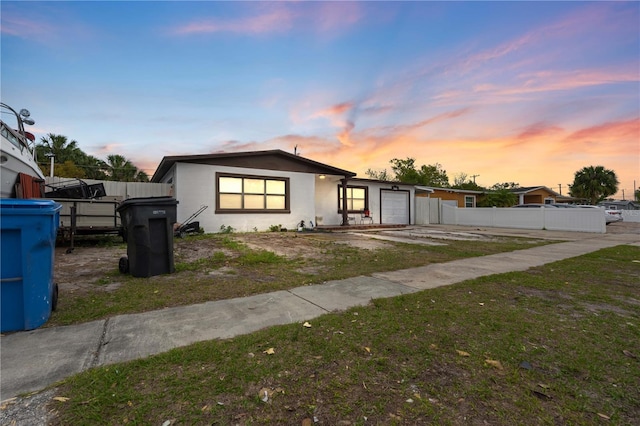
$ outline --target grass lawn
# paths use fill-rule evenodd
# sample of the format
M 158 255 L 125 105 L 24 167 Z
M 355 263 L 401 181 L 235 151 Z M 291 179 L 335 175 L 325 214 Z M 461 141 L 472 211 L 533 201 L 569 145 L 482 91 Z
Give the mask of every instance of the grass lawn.
M 521 272 L 496 275 L 413 294 L 374 301 L 371 305 L 315 318 L 307 328 L 300 323 L 274 327 L 228 340 L 203 342 L 138 361 L 93 369 L 63 381 L 56 394 L 69 400 L 53 401 L 51 407 L 59 412 L 55 424 L 209 424 L 363 425 L 368 424 L 509 425 L 528 424 L 633 425 L 640 417 L 640 247 L 620 246 Z
M 61 285 L 58 307 L 45 326 L 69 325 L 126 314 L 252 295 L 384 271 L 408 268 L 458 259 L 521 249 L 549 243 L 548 241 L 517 238 L 498 238 L 487 241 L 449 241 L 444 246 L 430 246 L 410 244 L 386 243 L 374 250 L 356 247 L 337 242 L 340 236 L 295 233 L 209 234 L 175 241 L 174 253 L 176 273 L 143 278 L 137 278 L 119 273 L 117 259 L 107 253 L 126 253 L 126 246 L 117 238 L 113 244 L 103 243 L 92 265 L 84 267 L 69 266 L 66 272 L 79 274 L 66 279 L 80 283 L 82 288 L 71 291 Z M 277 255 L 272 251 L 249 247 L 244 241 L 250 239 L 266 240 L 274 248 L 290 250 L 291 256 Z M 77 260 L 88 254 L 80 246 L 72 256 Z M 103 262 L 106 268 L 98 268 Z M 64 257 L 60 261 L 69 260 Z

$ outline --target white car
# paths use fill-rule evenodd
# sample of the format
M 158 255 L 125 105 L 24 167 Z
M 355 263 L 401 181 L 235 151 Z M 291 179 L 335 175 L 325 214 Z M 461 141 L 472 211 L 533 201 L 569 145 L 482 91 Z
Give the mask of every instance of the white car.
M 607 209 L 603 207 L 587 205 L 579 205 L 575 207 L 584 208 L 597 208 L 605 210 L 605 217 L 607 225 L 611 223 L 623 221 L 622 212 L 618 210 Z

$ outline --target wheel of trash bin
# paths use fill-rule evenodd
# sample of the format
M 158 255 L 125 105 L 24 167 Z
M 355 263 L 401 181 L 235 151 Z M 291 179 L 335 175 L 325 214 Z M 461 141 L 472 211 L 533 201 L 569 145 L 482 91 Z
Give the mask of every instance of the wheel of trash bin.
M 59 288 L 58 290 L 58 285 L 57 282 L 54 286 L 52 297 L 52 310 L 56 312 L 58 299 Z
M 119 271 L 123 274 L 125 274 L 129 272 L 129 262 L 127 257 L 121 257 L 119 261 Z

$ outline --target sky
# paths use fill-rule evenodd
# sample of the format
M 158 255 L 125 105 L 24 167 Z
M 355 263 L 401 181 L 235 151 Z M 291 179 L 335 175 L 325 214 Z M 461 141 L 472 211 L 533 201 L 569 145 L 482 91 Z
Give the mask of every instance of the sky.
M 414 158 L 416 165 L 440 164 L 452 182 L 464 173 L 483 186 L 512 181 L 524 186 L 546 186 L 565 195 L 578 169 L 599 165 L 614 171 L 620 180 L 619 198 L 631 199 L 634 188 L 640 187 L 640 2 L 418 2 L 324 2 L 46 1 L 1 1 L 1 100 L 16 109 L 29 108 L 36 124 L 29 129 L 39 139 L 50 133 L 73 139 L 84 152 L 104 160 L 110 154 L 121 154 L 151 176 L 164 156 L 279 149 L 368 177 L 366 170 L 390 171 L 390 159 Z

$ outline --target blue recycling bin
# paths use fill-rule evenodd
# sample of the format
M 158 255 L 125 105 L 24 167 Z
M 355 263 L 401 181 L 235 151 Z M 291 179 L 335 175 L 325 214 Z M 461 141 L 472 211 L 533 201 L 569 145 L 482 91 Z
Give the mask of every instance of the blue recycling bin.
M 59 212 L 62 206 L 52 200 L 36 199 L 0 199 L 0 256 L 1 260 L 0 271 L 0 331 L 5 332 L 36 329 L 47 321 L 57 301 L 57 291 L 53 279 L 54 258 L 56 236 L 59 224 Z

